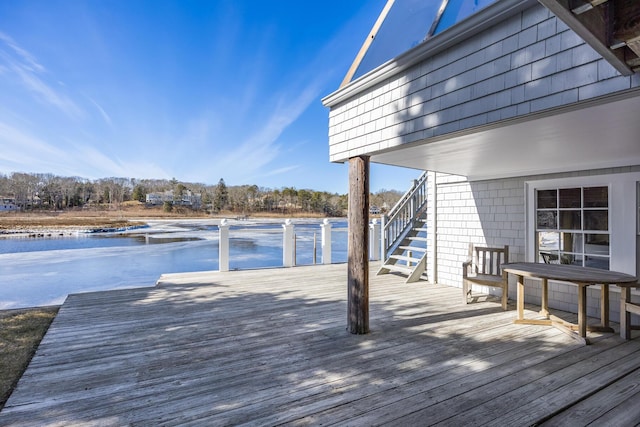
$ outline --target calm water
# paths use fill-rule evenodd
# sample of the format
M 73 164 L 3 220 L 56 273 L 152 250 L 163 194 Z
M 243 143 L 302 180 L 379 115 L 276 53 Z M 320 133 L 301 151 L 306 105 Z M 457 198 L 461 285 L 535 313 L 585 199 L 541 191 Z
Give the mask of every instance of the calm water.
M 59 237 L 0 239 L 0 309 L 56 304 L 61 304 L 69 293 L 143 286 L 153 286 L 162 273 L 218 270 L 218 227 L 204 221 L 185 222 L 165 222 L 151 223 L 151 228 L 122 233 L 86 234 Z M 242 269 L 282 266 L 282 223 L 252 223 L 232 225 L 230 229 L 230 269 Z M 317 263 L 321 262 L 320 246 L 321 238 L 320 222 L 294 222 L 297 239 L 296 257 L 298 266 L 312 264 L 314 232 L 317 240 Z M 347 224 L 343 221 L 332 221 L 332 261 L 338 263 L 347 261 Z

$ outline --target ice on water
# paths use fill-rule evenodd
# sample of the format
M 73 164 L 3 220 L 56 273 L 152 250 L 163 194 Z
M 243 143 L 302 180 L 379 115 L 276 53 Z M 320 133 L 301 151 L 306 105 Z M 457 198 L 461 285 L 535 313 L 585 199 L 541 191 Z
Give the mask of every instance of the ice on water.
M 39 248 L 31 251 L 4 253 L 0 238 L 0 309 L 62 304 L 68 294 L 82 292 L 123 288 L 154 286 L 160 275 L 166 273 L 218 270 L 218 220 L 197 220 L 177 221 L 159 220 L 149 222 L 150 227 L 122 233 L 112 233 L 108 235 L 53 238 L 39 241 Z M 240 269 L 282 266 L 282 220 L 260 221 L 230 221 L 230 269 Z M 320 220 L 296 220 L 297 264 L 311 264 L 313 260 L 313 248 L 314 234 L 320 248 Z M 333 262 L 346 262 L 346 221 L 336 221 L 332 235 Z M 78 243 L 84 239 L 98 239 L 88 246 Z M 77 249 L 68 249 L 75 244 L 70 239 L 78 240 Z

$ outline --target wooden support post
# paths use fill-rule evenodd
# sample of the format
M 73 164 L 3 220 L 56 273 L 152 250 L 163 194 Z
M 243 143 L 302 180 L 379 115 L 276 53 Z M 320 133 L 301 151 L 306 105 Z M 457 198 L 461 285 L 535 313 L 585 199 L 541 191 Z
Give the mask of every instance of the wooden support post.
M 349 196 L 348 219 L 348 331 L 353 334 L 365 334 L 369 332 L 369 262 L 368 258 L 369 252 L 368 232 L 369 202 L 369 156 L 360 156 L 349 159 Z

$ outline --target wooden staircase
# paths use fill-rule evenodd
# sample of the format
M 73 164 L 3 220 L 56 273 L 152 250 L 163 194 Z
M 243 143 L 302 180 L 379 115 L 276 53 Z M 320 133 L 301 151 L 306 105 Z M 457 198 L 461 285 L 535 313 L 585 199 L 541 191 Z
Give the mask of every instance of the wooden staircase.
M 423 278 L 426 267 L 427 243 L 425 219 L 419 218 L 415 222 L 406 236 L 387 258 L 378 272 L 379 275 L 393 272 L 407 277 L 406 283 L 418 281 Z
M 425 279 L 427 252 L 426 205 L 427 194 L 426 183 L 427 174 L 425 171 L 422 176 L 414 182 L 412 187 L 383 219 L 384 261 L 377 274 L 395 273 L 406 277 L 407 283 Z

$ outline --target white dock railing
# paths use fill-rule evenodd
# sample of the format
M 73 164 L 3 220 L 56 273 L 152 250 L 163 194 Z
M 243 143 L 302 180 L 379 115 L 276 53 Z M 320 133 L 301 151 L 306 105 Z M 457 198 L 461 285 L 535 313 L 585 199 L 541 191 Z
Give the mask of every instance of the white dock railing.
M 283 267 L 292 267 L 296 265 L 296 240 L 295 225 L 289 218 L 282 224 L 283 232 Z M 226 219 L 222 219 L 219 225 L 219 271 L 229 271 L 229 230 L 230 224 Z M 322 264 L 332 264 L 332 224 L 328 219 L 324 219 L 320 225 L 321 259 Z M 370 251 L 369 256 L 371 260 L 379 260 L 382 249 L 382 234 L 381 225 L 375 218 L 370 225 Z M 313 254 L 313 264 L 316 264 L 316 238 L 314 233 Z

